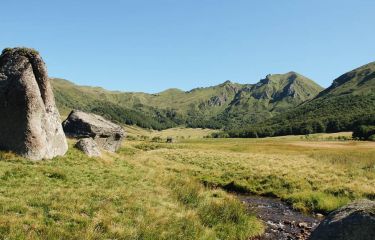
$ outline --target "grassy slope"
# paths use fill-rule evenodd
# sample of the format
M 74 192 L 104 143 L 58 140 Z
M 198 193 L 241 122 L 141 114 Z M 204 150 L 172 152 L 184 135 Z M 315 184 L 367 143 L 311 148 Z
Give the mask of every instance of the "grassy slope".
M 167 117 L 168 113 L 165 111 L 160 111 L 150 106 L 145 106 L 139 103 L 143 98 L 148 96 L 147 94 L 137 93 L 135 98 L 133 93 L 126 94 L 118 92 L 112 92 L 96 87 L 89 87 L 77 86 L 68 81 L 60 79 L 53 79 L 52 84 L 53 85 L 56 103 L 62 116 L 67 116 L 72 109 L 79 109 L 84 111 L 93 112 L 103 116 L 116 122 L 127 124 L 134 124 L 146 128 L 160 129 L 169 128 L 177 125 L 179 123 L 172 117 Z M 135 101 L 138 105 L 132 105 Z
M 318 97 L 322 97 L 337 96 L 341 95 L 350 94 L 363 95 L 373 93 L 375 90 L 375 61 L 370 63 L 362 66 L 344 74 L 338 78 L 334 80 L 331 86 L 319 94 Z
M 345 113 L 357 112 L 359 110 L 365 113 L 366 111 L 369 113 L 375 109 L 375 62 L 372 62 L 346 73 L 334 80 L 331 86 L 322 92 L 312 101 L 305 104 L 307 107 L 316 104 L 327 105 L 327 108 L 332 108 L 336 110 L 340 110 Z M 348 99 L 347 107 L 338 105 L 333 105 L 341 103 Z M 350 104 L 356 101 L 362 105 L 357 107 L 357 104 Z M 315 114 L 322 115 L 318 110 Z M 325 111 L 325 109 L 321 107 L 321 111 Z M 301 109 L 305 108 L 301 105 Z

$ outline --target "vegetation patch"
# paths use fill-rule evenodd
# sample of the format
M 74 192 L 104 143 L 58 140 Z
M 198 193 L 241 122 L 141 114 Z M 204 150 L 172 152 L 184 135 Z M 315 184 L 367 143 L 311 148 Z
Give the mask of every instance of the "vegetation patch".
M 70 149 L 65 156 L 38 162 L 27 161 L 10 153 L 0 152 L 0 191 L 2 195 L 0 199 L 0 234 L 5 239 L 192 239 L 244 239 L 262 233 L 263 227 L 259 220 L 248 214 L 239 202 L 224 192 L 205 188 L 198 183 L 189 175 L 183 175 L 178 171 L 173 171 L 177 163 L 166 166 L 167 161 L 154 155 L 152 150 L 144 151 L 134 147 L 140 142 L 129 142 L 115 154 L 105 154 L 104 159 L 88 157 L 73 147 L 70 141 Z M 218 205 L 217 212 L 226 210 L 228 218 L 220 220 L 221 216 L 217 216 L 217 221 L 214 225 L 206 221 L 204 209 L 214 203 Z M 167 147 L 159 150 L 170 150 L 175 149 Z M 155 144 L 148 141 L 142 144 Z M 237 206 L 241 210 L 235 210 Z
M 244 139 L 207 139 L 186 141 L 180 144 L 181 148 L 177 149 L 166 149 L 151 153 L 158 156 L 158 162 L 163 163 L 162 159 L 167 160 L 167 166 L 175 171 L 186 173 L 199 179 L 207 187 L 220 187 L 231 192 L 256 194 L 280 198 L 288 202 L 295 208 L 307 212 L 318 212 L 327 213 L 355 199 L 366 198 L 372 199 L 375 192 L 375 151 L 371 142 L 339 141 L 333 143 L 322 140 L 315 142 L 308 140 L 301 140 L 298 136 L 280 139 L 276 138 L 260 140 Z
M 228 196 L 225 192 L 218 190 L 212 190 L 206 189 L 196 182 L 191 180 L 181 180 L 170 183 L 175 192 L 177 199 L 185 206 L 189 209 L 193 209 L 196 211 L 201 223 L 208 228 L 214 231 L 219 239 L 246 239 L 250 236 L 257 235 L 263 231 L 263 226 L 257 221 L 255 215 L 249 214 L 244 205 L 232 196 Z

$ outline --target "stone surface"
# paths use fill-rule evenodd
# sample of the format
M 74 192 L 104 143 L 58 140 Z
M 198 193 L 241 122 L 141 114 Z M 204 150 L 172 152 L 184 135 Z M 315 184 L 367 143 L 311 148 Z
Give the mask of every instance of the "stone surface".
M 345 240 L 371 240 L 375 239 L 375 202 L 368 200 L 361 200 L 352 203 L 337 210 L 328 215 L 326 219 L 321 222 L 311 235 L 310 240 L 332 240 L 336 239 Z
M 75 145 L 76 148 L 82 151 L 87 155 L 90 157 L 100 157 L 101 155 L 100 151 L 96 142 L 91 138 L 83 138 L 79 140 Z
M 67 119 L 63 123 L 63 128 L 67 136 L 71 137 L 80 138 L 85 138 L 90 137 L 94 139 L 98 146 L 108 151 L 114 152 L 118 150 L 125 135 L 124 131 L 122 127 L 107 120 L 100 116 L 90 113 L 83 112 L 78 110 L 73 110 L 69 115 Z
M 45 64 L 38 52 L 32 49 L 22 48 L 15 48 L 11 49 L 4 49 L 0 57 L 0 149 L 14 152 L 32 160 L 48 159 L 65 154 L 68 148 L 67 142 L 60 121 L 60 116 L 55 104 L 54 96 L 52 90 L 49 80 Z

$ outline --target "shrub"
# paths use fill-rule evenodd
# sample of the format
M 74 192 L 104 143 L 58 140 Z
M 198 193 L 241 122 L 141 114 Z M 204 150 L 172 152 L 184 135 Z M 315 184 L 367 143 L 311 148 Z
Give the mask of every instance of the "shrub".
M 153 142 L 162 142 L 163 141 L 161 137 L 157 136 L 155 137 L 154 137 L 150 140 Z
M 212 133 L 210 137 L 215 138 L 228 138 L 229 136 L 229 134 L 224 132 L 216 132 Z
M 354 129 L 353 134 L 353 138 L 359 139 L 362 140 L 369 140 L 370 137 L 375 134 L 375 126 L 371 125 L 361 125 Z

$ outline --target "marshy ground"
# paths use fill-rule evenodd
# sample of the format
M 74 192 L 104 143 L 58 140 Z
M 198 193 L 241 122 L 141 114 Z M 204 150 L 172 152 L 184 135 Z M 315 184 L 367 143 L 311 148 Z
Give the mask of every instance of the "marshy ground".
M 264 195 L 281 199 L 286 205 L 301 212 L 312 214 L 320 213 L 325 214 L 355 199 L 362 198 L 375 199 L 375 143 L 335 140 L 338 135 L 316 135 L 305 137 L 294 136 L 281 138 L 251 139 L 204 139 L 200 130 L 187 130 L 188 134 L 181 130 L 162 132 L 148 132 L 135 129 L 117 154 L 108 154 L 101 158 L 89 158 L 71 147 L 67 155 L 53 160 L 34 162 L 21 159 L 9 153 L 0 153 L 0 235 L 4 238 L 15 239 L 245 239 L 262 234 L 269 225 L 258 217 L 259 213 L 256 209 L 248 209 L 235 194 L 229 192 Z M 176 143 L 150 142 L 154 136 L 165 137 L 174 136 Z

